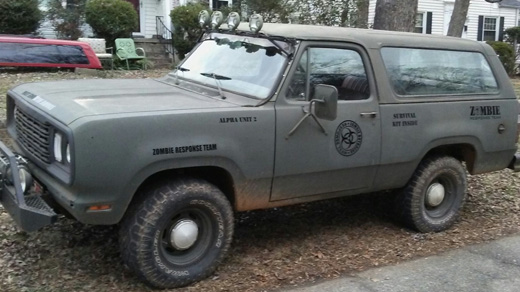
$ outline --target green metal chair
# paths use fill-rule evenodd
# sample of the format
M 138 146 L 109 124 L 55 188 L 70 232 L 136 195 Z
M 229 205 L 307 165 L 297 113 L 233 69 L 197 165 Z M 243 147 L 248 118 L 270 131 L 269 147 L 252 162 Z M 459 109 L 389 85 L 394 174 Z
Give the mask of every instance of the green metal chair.
M 115 40 L 116 54 L 120 60 L 125 60 L 127 65 L 127 69 L 129 70 L 129 60 L 142 60 L 146 58 L 146 54 L 143 48 L 136 48 L 133 39 L 129 38 L 120 38 Z M 143 62 L 143 69 L 146 69 L 146 62 Z M 140 54 L 137 53 L 140 52 Z

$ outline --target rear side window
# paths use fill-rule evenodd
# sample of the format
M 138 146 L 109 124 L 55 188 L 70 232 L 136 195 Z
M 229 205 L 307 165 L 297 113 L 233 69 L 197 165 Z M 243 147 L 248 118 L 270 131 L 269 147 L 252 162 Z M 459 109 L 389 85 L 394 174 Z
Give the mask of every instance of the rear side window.
M 89 61 L 83 50 L 80 46 L 66 45 L 40 44 L 16 43 L 0 43 L 0 63 L 24 63 L 35 64 L 39 63 L 50 64 L 89 64 Z
M 481 53 L 475 52 L 406 48 L 387 47 L 381 49 L 384 64 L 392 86 L 397 94 L 405 96 L 438 95 L 451 95 L 493 93 L 498 92 L 497 82 L 487 61 Z

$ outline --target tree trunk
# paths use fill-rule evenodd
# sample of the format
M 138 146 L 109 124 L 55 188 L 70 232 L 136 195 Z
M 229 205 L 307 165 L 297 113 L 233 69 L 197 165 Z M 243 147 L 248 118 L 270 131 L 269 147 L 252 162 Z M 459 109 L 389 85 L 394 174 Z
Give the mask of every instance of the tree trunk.
M 377 0 L 373 29 L 376 29 L 413 32 L 415 25 L 415 17 L 417 8 L 418 0 Z
M 454 5 L 454 9 L 452 13 L 450 22 L 447 34 L 449 36 L 457 37 L 461 37 L 464 27 L 468 11 L 470 0 L 456 0 Z
M 355 27 L 360 28 L 368 28 L 368 24 L 369 4 L 369 0 L 357 0 L 356 3 L 358 14 L 357 21 L 356 19 Z

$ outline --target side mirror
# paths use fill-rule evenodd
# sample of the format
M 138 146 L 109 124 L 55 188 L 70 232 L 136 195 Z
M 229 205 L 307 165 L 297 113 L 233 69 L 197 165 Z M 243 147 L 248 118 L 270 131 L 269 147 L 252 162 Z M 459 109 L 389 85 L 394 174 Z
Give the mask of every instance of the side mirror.
M 327 132 L 318 119 L 318 118 L 327 120 L 331 121 L 336 119 L 337 115 L 338 92 L 336 87 L 329 85 L 319 84 L 315 86 L 315 91 L 314 98 L 310 101 L 309 105 L 309 109 L 307 112 L 303 107 L 302 109 L 305 114 L 298 122 L 289 132 L 286 137 L 287 140 L 307 118 L 311 117 L 318 125 L 324 134 L 327 135 Z
M 337 115 L 338 91 L 336 87 L 329 85 L 321 84 L 315 85 L 315 91 L 313 100 L 315 100 L 314 114 L 318 118 L 331 121 L 336 119 Z

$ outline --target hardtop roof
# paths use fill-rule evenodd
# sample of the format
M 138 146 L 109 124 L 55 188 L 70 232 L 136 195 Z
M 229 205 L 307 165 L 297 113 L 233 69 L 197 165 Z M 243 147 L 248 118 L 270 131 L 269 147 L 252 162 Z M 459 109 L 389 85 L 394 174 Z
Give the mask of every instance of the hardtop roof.
M 386 46 L 418 47 L 429 48 L 437 48 L 458 50 L 485 51 L 489 53 L 495 54 L 490 47 L 480 42 L 460 38 L 437 35 L 390 31 L 366 29 L 324 26 L 292 24 L 264 23 L 260 33 L 270 36 L 275 36 L 284 37 L 290 39 L 316 41 L 334 41 L 359 43 L 367 48 L 380 48 Z M 238 30 L 243 31 L 249 31 L 248 23 L 241 23 Z

